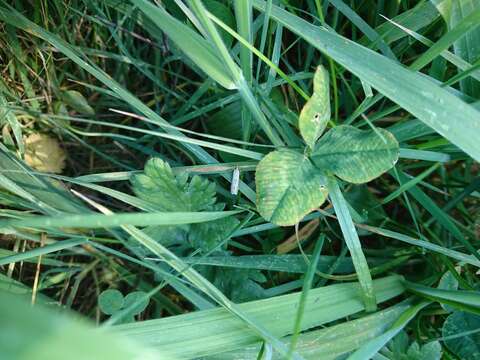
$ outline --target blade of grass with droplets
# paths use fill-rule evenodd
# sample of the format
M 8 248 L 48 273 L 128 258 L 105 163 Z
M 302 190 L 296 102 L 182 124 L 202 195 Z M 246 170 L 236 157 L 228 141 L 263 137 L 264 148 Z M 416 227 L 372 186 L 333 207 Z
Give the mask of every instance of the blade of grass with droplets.
M 299 337 L 297 347 L 300 354 L 305 356 L 309 359 L 334 360 L 338 359 L 356 349 L 363 344 L 381 335 L 391 327 L 401 314 L 411 306 L 409 302 L 404 302 L 377 312 L 371 315 L 366 316 L 340 324 L 326 327 L 322 329 L 302 333 Z M 209 358 L 209 360 L 256 360 L 259 349 L 259 345 L 246 347 L 247 348 L 217 355 Z M 283 340 L 287 343 L 291 341 L 291 336 Z
M 184 359 L 189 359 L 221 353 L 231 350 L 238 349 L 260 342 L 261 338 L 244 327 L 239 319 L 228 315 L 227 309 L 222 308 L 209 310 L 160 319 L 123 325 L 114 328 L 123 334 L 148 344 L 156 348 L 172 351 L 178 356 Z M 302 323 L 302 331 L 337 320 L 364 310 L 364 306 L 359 295 L 360 287 L 358 283 L 343 283 L 317 288 L 310 290 L 306 300 L 304 321 Z M 281 296 L 239 304 L 238 308 L 243 312 L 265 326 L 270 332 L 279 337 L 291 334 L 301 292 Z M 373 281 L 377 297 L 377 301 L 382 302 L 397 296 L 403 292 L 402 280 L 397 276 L 391 276 Z
M 366 81 L 384 95 L 408 111 L 478 161 L 480 160 L 480 147 L 475 139 L 480 137 L 479 112 L 444 89 L 434 84 L 427 78 L 403 67 L 399 64 L 356 43 L 322 27 L 315 26 L 276 6 L 272 6 L 271 17 L 282 24 L 343 66 L 357 76 Z M 261 0 L 253 0 L 253 5 L 261 11 L 265 10 L 265 2 Z M 475 17 L 471 16 L 470 20 Z
M 365 344 L 348 357 L 347 360 L 361 360 L 370 359 L 384 346 L 407 325 L 417 314 L 421 310 L 429 304 L 429 302 L 422 302 L 418 304 L 409 308 L 405 311 L 400 316 L 391 327 L 388 331 L 374 339 L 371 340 Z

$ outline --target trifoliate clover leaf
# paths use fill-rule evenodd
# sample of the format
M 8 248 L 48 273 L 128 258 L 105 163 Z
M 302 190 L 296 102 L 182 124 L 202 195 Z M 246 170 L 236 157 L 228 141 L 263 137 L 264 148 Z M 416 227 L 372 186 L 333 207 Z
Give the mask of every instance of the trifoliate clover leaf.
M 133 316 L 141 313 L 145 310 L 149 303 L 149 298 L 147 297 L 145 292 L 141 291 L 135 291 L 126 295 L 124 301 L 124 309 L 132 307 L 128 312 Z

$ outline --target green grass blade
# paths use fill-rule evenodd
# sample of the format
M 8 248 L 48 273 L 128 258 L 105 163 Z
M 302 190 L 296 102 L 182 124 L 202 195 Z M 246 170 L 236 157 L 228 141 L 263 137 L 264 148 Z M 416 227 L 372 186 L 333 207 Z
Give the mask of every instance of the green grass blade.
M 188 57 L 204 71 L 208 75 L 227 89 L 235 89 L 235 82 L 229 70 L 217 55 L 214 47 L 196 32 L 173 17 L 169 15 L 163 7 L 154 5 L 150 2 L 138 0 L 131 0 L 131 2 L 147 16 L 154 24 L 162 23 L 161 30 L 170 37 L 181 50 Z
M 444 58 L 451 63 L 456 66 L 460 69 L 464 71 L 468 70 L 472 65 L 466 61 L 452 53 L 446 50 L 444 50 L 439 54 Z M 423 44 L 430 47 L 435 43 L 423 36 L 399 24 L 392 20 L 386 19 L 390 22 L 396 26 L 401 29 L 407 34 L 411 36 Z M 469 75 L 480 81 L 480 71 L 476 71 L 472 73 Z
M 290 342 L 289 351 L 287 355 L 287 359 L 290 359 L 292 355 L 296 348 L 297 343 L 299 334 L 301 329 L 302 320 L 305 314 L 305 306 L 308 296 L 309 291 L 310 291 L 315 274 L 318 264 L 325 237 L 321 236 L 317 241 L 314 248 L 313 255 L 306 274 L 305 273 L 304 283 L 300 297 L 299 301 L 298 310 L 295 318 L 295 322 L 292 335 Z
M 409 236 L 400 233 L 385 229 L 361 224 L 358 224 L 357 227 L 362 228 L 380 235 L 394 239 L 413 245 L 450 257 L 458 261 L 464 262 L 473 266 L 480 267 L 480 262 L 475 256 L 466 254 L 434 244 L 430 242 L 413 238 Z
M 0 266 L 8 264 L 22 261 L 54 252 L 70 248 L 86 243 L 88 239 L 69 239 L 71 240 L 66 240 L 24 252 L 4 257 L 0 257 Z
M 347 246 L 350 252 L 352 260 L 362 288 L 362 292 L 365 305 L 367 311 L 375 311 L 376 307 L 376 303 L 372 280 L 369 268 L 357 233 L 349 211 L 347 202 L 344 198 L 337 181 L 333 178 L 329 178 L 328 183 L 329 195 L 332 202 Z
M 137 213 L 126 213 L 107 215 L 97 214 L 75 215 L 48 217 L 50 216 L 34 216 L 26 219 L 18 220 L 0 220 L 0 228 L 11 227 L 22 227 L 59 228 L 65 227 L 86 228 L 102 228 L 117 227 L 127 225 L 145 226 L 162 225 L 175 225 L 197 223 L 216 220 L 237 214 L 241 211 L 224 211 L 222 212 L 159 212 Z
M 373 29 L 350 7 L 341 0 L 330 0 L 330 3 L 336 8 L 354 24 L 359 30 L 363 32 L 368 39 L 378 47 L 383 54 L 393 60 L 396 60 L 396 57 L 394 53 L 374 29 Z
M 480 10 L 480 2 L 475 0 L 471 1 L 465 1 L 461 0 L 451 1 L 449 8 L 443 8 L 439 7 L 439 0 L 431 0 L 439 9 L 439 11 L 442 15 L 447 23 L 448 27 L 452 29 L 455 28 L 465 20 L 470 15 L 474 12 Z M 464 37 L 458 39 L 454 44 L 454 53 L 467 62 L 472 63 L 478 59 L 480 55 L 480 28 L 477 27 L 468 32 Z M 472 79 L 466 79 L 461 82 L 460 86 L 463 92 L 476 98 L 480 95 L 480 83 Z
M 415 294 L 431 300 L 450 305 L 459 309 L 476 313 L 476 314 L 480 314 L 480 291 L 454 290 L 448 290 L 432 288 L 406 281 L 405 285 L 407 289 Z
M 480 7 L 478 10 L 474 11 L 460 21 L 449 31 L 423 54 L 422 57 L 415 61 L 411 66 L 412 69 L 419 70 L 429 63 L 458 40 L 468 35 L 469 32 L 474 31 L 477 26 L 480 26 Z
M 431 198 L 427 195 L 417 186 L 413 186 L 407 190 L 414 198 L 417 201 L 448 231 L 461 243 L 465 246 L 467 250 L 471 252 L 476 258 L 480 260 L 480 255 L 475 248 L 468 239 L 462 233 L 455 224 L 451 217 L 440 208 L 436 204 Z M 402 184 L 408 182 L 408 177 L 403 173 L 399 173 L 399 177 Z

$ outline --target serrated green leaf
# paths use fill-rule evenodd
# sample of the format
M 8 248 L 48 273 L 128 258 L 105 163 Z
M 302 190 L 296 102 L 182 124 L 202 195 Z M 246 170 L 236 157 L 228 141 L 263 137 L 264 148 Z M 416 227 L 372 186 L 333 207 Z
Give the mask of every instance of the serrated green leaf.
M 284 149 L 270 153 L 261 160 L 256 169 L 257 207 L 259 212 L 266 220 L 281 226 L 287 226 L 296 224 L 306 215 L 324 202 L 327 195 L 324 176 L 315 168 L 307 157 L 292 150 Z
M 207 268 L 208 273 L 205 274 L 207 278 L 211 279 L 212 283 L 224 293 L 231 300 L 238 303 L 260 299 L 265 297 L 264 290 L 260 283 L 267 281 L 261 271 L 250 269 L 215 268 Z
M 416 342 L 412 343 L 409 348 L 405 357 L 401 360 L 440 360 L 441 356 L 441 346 L 438 341 L 434 341 L 424 345 L 420 347 L 420 345 Z
M 216 198 L 215 183 L 194 175 L 189 182 L 187 172 L 175 176 L 169 164 L 158 158 L 153 158 L 146 163 L 144 173 L 133 176 L 131 180 L 134 192 L 142 199 L 151 203 L 153 207 L 167 211 L 178 211 L 178 209 L 195 209 L 195 211 L 223 211 L 224 204 L 215 204 Z M 190 247 L 207 252 L 217 246 L 231 233 L 238 224 L 238 220 L 233 217 L 227 217 L 218 221 L 210 221 L 203 224 L 180 226 L 155 226 L 144 229 L 146 233 L 158 242 L 167 247 L 175 246 Z M 132 245 L 139 253 L 145 256 L 152 254 L 146 248 L 132 240 Z
M 123 294 L 119 291 L 115 289 L 107 289 L 100 294 L 98 300 L 98 304 L 102 312 L 108 315 L 111 315 L 119 311 L 123 308 L 125 304 L 125 300 Z
M 187 242 L 187 239 L 189 227 L 187 226 L 154 226 L 144 229 L 145 233 L 159 243 L 167 247 L 184 244 Z M 144 256 L 148 256 L 152 254 L 151 252 L 137 242 L 136 241 L 132 241 L 130 246 L 138 251 Z
M 202 224 L 198 224 L 190 226 L 190 231 L 188 239 L 192 247 L 196 249 L 200 249 L 207 252 L 213 249 L 225 239 L 225 237 L 232 233 L 235 228 L 238 224 L 238 220 L 232 216 L 214 221 L 206 222 Z
M 480 332 L 476 332 L 444 340 L 444 342 L 448 349 L 457 355 L 460 359 L 467 360 L 476 360 L 480 359 Z M 442 333 L 443 337 L 450 337 L 474 330 L 478 330 L 480 327 L 480 316 L 468 313 L 458 311 L 453 313 L 448 317 L 443 326 Z
M 323 136 L 317 144 L 312 155 L 312 160 L 316 167 L 324 172 L 334 174 L 343 180 L 353 183 L 365 183 L 379 176 L 394 166 L 399 157 L 399 144 L 393 135 L 386 130 L 382 129 L 368 130 L 360 130 L 352 126 L 342 125 L 332 129 Z
M 165 211 L 201 211 L 206 209 L 215 203 L 215 184 L 199 177 L 195 175 L 189 183 L 188 176 L 186 173 L 176 177 L 173 172 L 169 164 L 158 158 L 153 158 L 148 161 L 145 166 L 144 174 L 134 175 L 131 180 L 135 194 L 142 199 L 151 203 L 160 210 Z
M 329 74 L 323 66 L 318 66 L 315 73 L 313 81 L 313 93 L 311 97 L 303 107 L 299 117 L 299 126 L 300 132 L 307 145 L 313 148 L 317 140 L 321 135 L 325 129 L 331 115 L 330 103 L 329 80 Z

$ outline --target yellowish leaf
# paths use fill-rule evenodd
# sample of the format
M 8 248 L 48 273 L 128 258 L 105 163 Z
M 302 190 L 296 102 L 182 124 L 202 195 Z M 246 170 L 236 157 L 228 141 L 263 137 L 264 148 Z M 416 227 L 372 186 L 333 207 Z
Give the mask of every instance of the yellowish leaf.
M 26 151 L 25 152 L 25 162 L 33 168 L 39 171 L 51 173 L 61 173 L 65 166 L 65 162 L 66 156 L 64 151 L 60 146 L 58 140 L 49 136 L 44 134 L 35 133 L 28 136 L 25 140 Z

